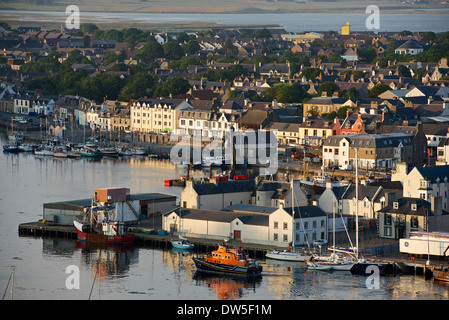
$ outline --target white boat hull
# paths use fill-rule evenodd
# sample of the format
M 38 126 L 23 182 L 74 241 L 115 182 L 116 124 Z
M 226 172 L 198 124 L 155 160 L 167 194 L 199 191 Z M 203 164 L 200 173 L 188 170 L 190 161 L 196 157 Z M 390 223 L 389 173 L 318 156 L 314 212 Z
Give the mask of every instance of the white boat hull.
M 312 256 L 310 255 L 296 252 L 282 251 L 271 251 L 264 256 L 267 258 L 277 260 L 299 262 L 304 263 L 305 260 L 309 260 Z

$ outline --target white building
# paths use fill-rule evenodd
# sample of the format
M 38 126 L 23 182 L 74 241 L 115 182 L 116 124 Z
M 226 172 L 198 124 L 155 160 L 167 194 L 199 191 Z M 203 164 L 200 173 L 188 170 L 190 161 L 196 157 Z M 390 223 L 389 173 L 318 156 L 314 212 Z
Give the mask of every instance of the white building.
M 217 210 L 221 210 L 226 207 L 238 204 L 252 205 L 268 207 L 278 207 L 292 208 L 292 190 L 290 182 L 269 181 L 264 180 L 257 183 L 253 180 L 240 180 L 218 181 L 214 177 L 207 183 L 196 183 L 192 180 L 188 180 L 184 189 L 181 194 L 181 207 L 186 208 Z M 302 206 L 307 205 L 307 197 L 299 186 L 299 181 L 295 182 L 293 201 L 295 202 L 294 206 Z
M 239 114 L 233 114 L 210 111 L 196 110 L 184 110 L 179 112 L 178 125 L 179 133 L 186 133 L 192 135 L 199 135 L 210 138 L 223 138 L 226 131 L 230 130 L 231 127 L 237 130 L 239 129 L 238 120 L 240 116 Z
M 184 100 L 166 99 L 155 99 L 141 98 L 133 103 L 130 107 L 130 113 L 131 131 L 136 132 L 160 132 L 173 131 L 178 128 L 178 118 L 180 110 L 193 110 L 193 107 L 189 103 Z
M 191 209 L 182 208 L 163 215 L 162 228 L 167 231 L 179 233 L 191 238 L 197 237 L 218 240 L 237 240 L 248 243 L 257 243 L 279 247 L 289 247 L 294 240 L 296 245 L 304 245 L 314 239 L 322 239 L 326 234 L 326 214 L 314 206 L 295 208 L 295 214 L 293 219 L 291 212 L 282 208 L 238 204 L 228 207 L 223 210 Z
M 416 40 L 411 39 L 409 40 L 408 40 L 401 45 L 395 49 L 395 53 L 400 54 L 406 54 L 415 55 L 419 53 L 424 51 L 423 46 L 416 41 Z
M 442 166 L 422 167 L 415 167 L 409 172 L 402 170 L 397 174 L 392 174 L 392 181 L 402 181 L 403 187 L 403 197 L 414 198 L 420 198 L 430 202 L 433 197 L 441 197 L 442 205 L 442 210 L 448 210 L 449 206 L 449 165 L 440 165 Z

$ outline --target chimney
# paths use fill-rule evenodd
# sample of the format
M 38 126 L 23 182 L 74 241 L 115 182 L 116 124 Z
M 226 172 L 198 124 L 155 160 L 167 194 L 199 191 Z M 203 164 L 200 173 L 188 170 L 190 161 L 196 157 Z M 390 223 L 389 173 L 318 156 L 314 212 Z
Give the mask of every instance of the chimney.
M 433 96 L 429 96 L 428 99 L 428 104 L 432 104 L 431 103 L 433 100 Z
M 442 200 L 441 196 L 431 196 L 431 210 L 434 215 L 441 215 L 442 213 Z

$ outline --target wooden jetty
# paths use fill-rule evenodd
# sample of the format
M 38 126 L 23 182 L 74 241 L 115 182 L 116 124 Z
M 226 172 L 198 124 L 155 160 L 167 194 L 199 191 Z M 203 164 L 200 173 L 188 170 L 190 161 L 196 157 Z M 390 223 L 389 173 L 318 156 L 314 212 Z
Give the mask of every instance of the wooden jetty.
M 41 221 L 24 223 L 19 225 L 19 236 L 48 237 L 70 239 L 77 239 L 76 229 L 73 226 L 49 224 L 43 220 L 39 220 Z M 135 241 L 136 245 L 146 247 L 167 248 L 171 248 L 171 242 L 174 236 L 167 234 L 158 234 L 158 231 L 152 232 L 144 231 L 149 229 L 144 229 L 143 228 L 141 232 L 135 232 Z M 274 249 L 276 247 L 256 244 L 243 243 L 239 241 L 231 241 L 230 244 L 241 248 L 247 252 L 252 257 L 259 258 L 263 258 L 267 252 Z M 218 244 L 223 241 L 197 238 L 191 238 L 190 241 L 195 244 L 195 251 L 202 252 L 209 252 L 217 248 Z M 138 230 L 140 226 L 136 226 L 135 229 Z
M 412 258 L 405 255 L 397 254 L 399 255 L 391 255 L 382 259 L 370 259 L 370 260 L 392 264 L 395 274 L 421 275 L 431 279 L 433 271 L 441 269 L 448 264 L 447 260 L 432 259 L 431 265 L 426 263 L 427 260 L 422 258 Z M 19 236 L 45 237 L 71 239 L 77 239 L 76 231 L 73 226 L 59 225 L 55 225 L 47 223 L 43 220 L 39 220 L 41 221 L 25 223 L 19 225 Z M 139 230 L 139 225 L 135 226 L 136 246 L 151 247 L 167 249 L 171 248 L 171 243 L 173 236 L 165 233 L 161 234 L 154 230 L 144 229 Z M 268 245 L 244 243 L 238 241 L 232 240 L 228 243 L 245 251 L 253 258 L 264 259 L 267 252 L 276 248 Z M 189 241 L 195 244 L 195 252 L 209 252 L 217 248 L 218 244 L 223 241 L 198 238 L 189 238 Z

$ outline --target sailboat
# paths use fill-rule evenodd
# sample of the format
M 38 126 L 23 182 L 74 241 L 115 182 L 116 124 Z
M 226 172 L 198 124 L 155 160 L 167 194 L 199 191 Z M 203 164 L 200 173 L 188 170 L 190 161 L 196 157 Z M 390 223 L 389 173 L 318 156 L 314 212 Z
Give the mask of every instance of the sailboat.
M 11 132 L 8 136 L 9 141 L 13 143 L 20 143 L 24 141 L 24 134 L 20 133 L 14 132 L 14 121 L 12 117 L 11 118 Z
M 266 253 L 265 257 L 271 259 L 284 261 L 301 262 L 301 263 L 312 258 L 312 254 L 305 252 L 299 252 L 295 251 L 294 246 L 294 240 L 293 238 L 292 245 L 293 243 L 293 247 L 292 250 L 289 246 L 286 250 L 278 250 L 276 249 Z M 293 178 L 291 182 L 292 188 L 291 186 L 292 196 L 292 220 L 294 220 L 294 197 Z
M 336 252 L 342 252 L 335 247 L 335 204 L 336 203 L 332 202 L 333 214 L 333 246 L 331 247 L 332 251 L 331 255 L 327 256 L 323 256 L 317 255 L 308 261 L 307 260 L 307 265 L 310 269 L 321 270 L 327 270 L 350 271 L 352 269 L 358 260 L 358 204 L 356 207 L 356 235 L 356 247 L 350 250 L 344 251 L 348 256 L 341 256 Z M 358 176 L 357 163 L 356 166 L 356 199 L 358 199 Z M 356 160 L 357 158 L 357 149 L 356 151 Z
M 182 249 L 189 250 L 194 248 L 194 244 L 190 242 L 187 238 L 185 238 L 181 235 L 179 235 L 179 240 L 175 240 L 171 241 L 172 246 L 177 249 Z

